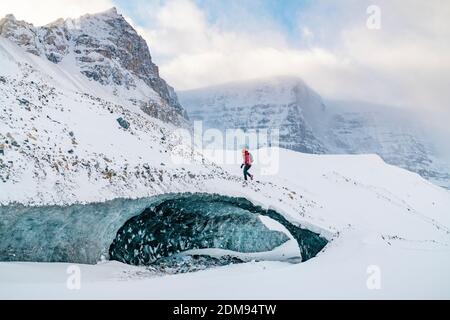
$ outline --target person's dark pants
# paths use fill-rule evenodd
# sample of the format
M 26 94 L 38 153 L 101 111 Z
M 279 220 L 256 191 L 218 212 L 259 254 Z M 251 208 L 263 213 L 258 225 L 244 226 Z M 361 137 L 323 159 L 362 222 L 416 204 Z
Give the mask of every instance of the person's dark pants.
M 244 178 L 247 182 L 247 177 L 249 177 L 253 178 L 251 174 L 247 171 L 251 168 L 251 165 L 245 165 L 244 168 L 243 172 L 244 174 Z

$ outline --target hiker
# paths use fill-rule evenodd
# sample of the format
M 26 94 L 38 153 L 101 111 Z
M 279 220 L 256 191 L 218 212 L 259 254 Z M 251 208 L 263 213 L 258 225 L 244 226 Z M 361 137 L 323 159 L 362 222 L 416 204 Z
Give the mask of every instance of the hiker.
M 241 165 L 241 169 L 244 168 L 243 172 L 245 181 L 247 181 L 247 177 L 249 176 L 252 181 L 253 179 L 253 175 L 248 172 L 252 165 L 253 159 L 253 158 L 249 151 L 247 147 L 244 147 L 242 151 L 243 159 L 243 164 Z

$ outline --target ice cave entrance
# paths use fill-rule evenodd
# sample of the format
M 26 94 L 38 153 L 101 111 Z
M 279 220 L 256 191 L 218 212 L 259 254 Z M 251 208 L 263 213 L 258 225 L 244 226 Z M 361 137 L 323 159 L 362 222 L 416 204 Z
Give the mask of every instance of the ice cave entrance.
M 323 237 L 311 231 L 304 229 L 289 222 L 280 214 L 273 210 L 267 210 L 253 204 L 246 199 L 206 194 L 183 194 L 164 199 L 144 209 L 142 213 L 129 219 L 119 230 L 109 249 L 110 259 L 133 265 L 179 264 L 185 262 L 179 258 L 183 253 L 198 249 L 210 249 L 214 248 L 237 253 L 251 253 L 268 252 L 282 245 L 292 237 L 297 241 L 299 250 L 298 255 L 300 261 L 306 261 L 314 257 L 323 249 L 327 242 Z M 279 231 L 269 229 L 259 217 L 264 215 L 282 225 L 289 234 Z M 225 264 L 240 261 L 236 256 L 225 256 L 228 258 L 215 259 L 212 263 Z M 194 255 L 196 260 L 208 263 L 205 256 Z
M 323 249 L 328 241 L 320 235 L 288 221 L 280 213 L 254 205 L 248 199 L 209 194 L 188 193 L 184 194 L 170 194 L 138 199 L 117 199 L 100 203 L 78 204 L 67 206 L 27 206 L 16 204 L 0 207 L 0 261 L 57 262 L 96 264 L 102 256 L 133 265 L 160 266 L 163 272 L 172 268 L 177 272 L 185 270 L 191 271 L 192 264 L 185 260 L 189 257 L 204 266 L 224 265 L 240 261 L 238 256 L 215 256 L 211 254 L 203 255 L 205 250 L 215 250 L 250 255 L 256 253 L 273 253 L 289 244 L 294 244 L 293 254 L 300 258 L 296 262 L 310 259 Z M 284 230 L 268 228 L 263 219 L 277 222 Z M 191 251 L 201 251 L 201 254 L 193 255 Z

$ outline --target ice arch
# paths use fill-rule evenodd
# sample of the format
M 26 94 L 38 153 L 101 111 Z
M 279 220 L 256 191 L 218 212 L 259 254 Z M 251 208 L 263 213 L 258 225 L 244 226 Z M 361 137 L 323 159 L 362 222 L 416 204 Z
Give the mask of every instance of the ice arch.
M 295 238 L 299 244 L 302 261 L 310 259 L 323 249 L 327 241 L 319 235 L 288 222 L 282 215 L 273 210 L 267 210 L 253 204 L 247 199 L 208 194 L 167 194 L 160 196 L 138 199 L 117 199 L 102 203 L 94 203 L 83 205 L 30 207 L 15 205 L 0 207 L 0 261 L 68 262 L 93 264 L 100 260 L 102 255 L 125 262 L 135 264 L 147 264 L 159 256 L 166 256 L 181 250 L 214 246 L 245 252 L 269 250 L 286 241 L 286 235 L 268 229 L 255 217 L 265 215 L 283 224 Z M 199 227 L 202 231 L 210 232 L 210 236 L 197 232 Z M 158 229 L 166 232 L 151 233 Z

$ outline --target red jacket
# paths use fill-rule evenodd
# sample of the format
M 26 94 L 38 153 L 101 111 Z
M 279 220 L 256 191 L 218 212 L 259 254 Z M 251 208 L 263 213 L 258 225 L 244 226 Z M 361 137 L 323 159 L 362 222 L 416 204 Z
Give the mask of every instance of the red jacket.
M 242 151 L 243 155 L 243 160 L 245 165 L 251 165 L 252 163 L 252 157 L 248 150 L 244 150 Z

